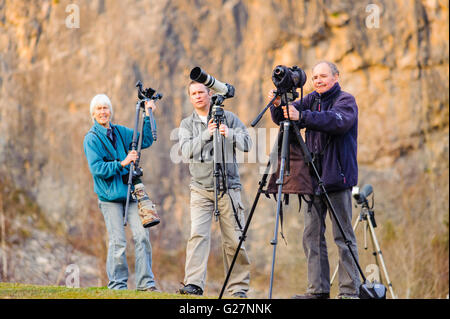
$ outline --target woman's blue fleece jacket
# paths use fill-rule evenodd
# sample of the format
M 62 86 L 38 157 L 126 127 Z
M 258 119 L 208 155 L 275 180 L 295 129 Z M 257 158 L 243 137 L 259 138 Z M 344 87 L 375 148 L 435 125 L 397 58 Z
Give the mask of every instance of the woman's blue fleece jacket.
M 120 162 L 125 159 L 130 150 L 133 136 L 133 130 L 123 126 L 110 123 L 110 127 L 113 129 L 116 136 L 116 147 L 115 149 L 107 136 L 107 129 L 96 122 L 85 136 L 83 144 L 90 171 L 92 174 L 94 182 L 94 191 L 98 196 L 101 201 L 112 201 L 117 202 L 126 201 L 128 185 L 123 183 L 122 176 L 128 174 L 129 170 L 129 166 L 122 167 Z M 150 147 L 153 142 L 149 117 L 145 115 L 143 125 L 143 132 L 142 149 Z

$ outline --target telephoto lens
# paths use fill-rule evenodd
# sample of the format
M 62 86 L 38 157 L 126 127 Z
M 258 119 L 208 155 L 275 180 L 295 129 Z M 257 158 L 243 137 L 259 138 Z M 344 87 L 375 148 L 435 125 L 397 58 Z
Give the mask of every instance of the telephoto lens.
M 144 228 L 151 227 L 156 225 L 160 223 L 160 218 L 156 210 L 156 206 L 150 199 L 145 189 L 144 184 L 138 182 L 135 186 L 134 196 L 135 195 L 138 202 L 138 213 L 141 219 L 142 224 Z
M 223 97 L 229 98 L 234 96 L 234 87 L 229 84 L 220 82 L 212 76 L 208 74 L 203 70 L 199 67 L 196 67 L 191 70 L 190 75 L 191 80 L 204 84 L 207 87 L 212 89 L 219 94 L 225 96 Z

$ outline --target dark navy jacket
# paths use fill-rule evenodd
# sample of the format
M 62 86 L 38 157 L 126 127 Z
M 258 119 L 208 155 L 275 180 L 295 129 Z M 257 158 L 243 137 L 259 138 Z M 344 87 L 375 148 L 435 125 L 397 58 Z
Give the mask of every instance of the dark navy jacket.
M 324 93 L 320 94 L 314 91 L 303 98 L 303 111 L 301 112 L 300 127 L 306 128 L 305 135 L 305 141 L 312 155 L 319 159 L 316 165 L 321 175 L 321 178 L 327 191 L 332 192 L 346 189 L 357 185 L 358 176 L 357 153 L 357 136 L 358 108 L 354 97 L 350 94 L 341 90 L 339 83 L 336 83 L 331 89 Z M 281 107 L 277 107 L 271 106 L 272 120 L 277 124 L 284 120 Z M 300 111 L 300 99 L 292 103 Z M 318 190 L 317 180 L 313 177 L 314 189 Z

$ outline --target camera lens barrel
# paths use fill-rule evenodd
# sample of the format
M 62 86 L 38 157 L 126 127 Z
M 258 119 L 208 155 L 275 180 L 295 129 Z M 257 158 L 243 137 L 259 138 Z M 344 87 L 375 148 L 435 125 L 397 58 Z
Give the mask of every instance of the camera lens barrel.
M 190 75 L 191 80 L 193 80 L 202 83 L 206 86 L 210 87 L 211 81 L 213 84 L 215 80 L 212 76 L 212 82 L 210 78 L 209 82 L 208 79 L 209 75 L 203 71 L 200 67 L 196 67 L 191 70 Z
M 274 74 L 281 77 L 283 76 L 285 72 L 283 68 L 284 67 L 278 66 L 274 69 Z
M 218 93 L 227 97 L 232 97 L 234 94 L 234 87 L 228 84 L 228 85 L 217 80 L 212 76 L 208 74 L 199 67 L 195 67 L 190 71 L 190 76 L 191 80 L 204 84 L 207 87 L 212 89 Z
M 196 67 L 191 70 L 190 76 L 191 80 L 193 80 L 202 83 L 209 88 L 213 88 L 214 89 L 216 83 L 216 79 L 212 76 L 203 71 L 200 67 Z M 217 82 L 221 83 L 218 81 L 217 81 Z

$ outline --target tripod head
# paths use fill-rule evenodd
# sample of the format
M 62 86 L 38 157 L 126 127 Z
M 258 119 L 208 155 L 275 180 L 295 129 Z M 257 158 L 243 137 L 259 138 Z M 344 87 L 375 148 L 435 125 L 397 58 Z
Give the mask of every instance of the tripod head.
M 211 98 L 211 106 L 218 106 L 223 107 L 223 103 L 226 98 L 224 95 L 220 94 L 214 94 Z
M 275 93 L 275 97 L 281 97 L 281 102 L 279 106 L 279 107 L 289 105 L 287 104 L 294 101 L 299 97 L 299 93 L 297 92 L 293 89 L 292 91 L 282 92 L 278 90 L 273 93 Z
M 274 96 L 272 99 L 266 106 L 257 116 L 251 123 L 251 127 L 255 127 L 261 119 L 264 114 L 270 106 L 272 106 L 274 101 L 279 97 L 281 97 L 281 103 L 279 107 L 283 106 L 288 105 L 289 102 L 293 102 L 294 101 L 299 97 L 299 93 L 297 91 L 296 93 L 296 88 L 292 88 L 292 89 L 287 91 L 283 90 L 278 90 L 274 91 Z M 302 102 L 303 96 L 303 87 L 301 87 L 301 95 L 300 97 Z
M 141 81 L 139 80 L 136 84 L 136 86 L 138 90 L 138 96 L 139 102 L 144 102 L 148 100 L 155 100 L 162 99 L 163 95 L 159 93 L 155 92 L 157 91 L 153 89 L 149 87 L 150 88 L 143 89 L 142 86 L 143 86 Z M 143 104 L 145 103 L 140 103 Z
M 275 67 L 272 73 L 272 80 L 277 90 L 275 92 L 275 96 L 263 110 L 255 119 L 251 124 L 252 127 L 256 126 L 259 121 L 268 108 L 272 105 L 274 101 L 277 97 L 281 97 L 281 102 L 280 106 L 288 105 L 288 103 L 295 100 L 299 97 L 299 93 L 296 91 L 299 87 L 301 90 L 301 100 L 303 97 L 303 87 L 305 83 L 307 78 L 305 72 L 297 66 L 289 67 L 283 65 L 279 65 Z
M 143 89 L 142 87 L 142 83 L 139 79 L 136 85 L 137 90 L 138 88 L 138 100 L 137 105 L 142 109 L 146 108 L 145 107 L 145 102 L 151 100 L 157 100 L 162 99 L 163 95 L 159 93 L 158 93 L 153 89 L 149 87 L 150 88 Z M 157 139 L 157 134 L 156 127 L 152 111 L 150 110 L 150 115 L 149 113 L 150 120 L 152 124 L 152 133 L 154 141 L 158 140 Z M 136 121 L 139 121 L 139 116 L 137 111 L 137 117 Z
M 211 118 L 213 118 L 216 124 L 220 124 L 223 120 L 225 115 L 223 107 L 224 107 L 223 102 L 226 98 L 224 95 L 220 94 L 214 94 L 211 98 L 210 106 L 208 116 L 208 123 Z

